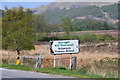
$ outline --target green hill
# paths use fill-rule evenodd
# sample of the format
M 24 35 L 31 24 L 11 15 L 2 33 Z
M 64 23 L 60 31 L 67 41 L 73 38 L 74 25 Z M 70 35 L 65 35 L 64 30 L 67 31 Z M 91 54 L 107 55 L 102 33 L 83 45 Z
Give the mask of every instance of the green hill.
M 65 9 L 52 10 L 48 10 L 45 12 L 43 14 L 47 23 L 55 23 L 53 24 L 60 23 L 61 22 L 61 18 L 63 17 L 67 17 L 72 18 L 72 19 L 77 17 L 91 15 L 98 18 L 102 18 L 103 16 L 102 12 L 101 12 L 99 7 L 95 6 L 86 6 L 88 7 L 79 8 Z
M 110 4 L 112 5 L 108 5 L 101 7 L 101 8 L 100 10 L 100 7 L 96 6 L 89 6 L 80 8 L 76 8 L 64 9 L 48 10 L 46 10 L 46 11 L 42 13 L 44 15 L 46 23 L 59 24 L 61 22 L 61 18 L 64 17 L 70 17 L 68 18 L 75 19 L 77 17 L 83 17 L 84 15 L 84 17 L 88 16 L 92 16 L 92 17 L 101 19 L 101 20 L 105 18 L 104 12 L 103 14 L 101 10 L 102 9 L 103 11 L 108 13 L 110 18 L 113 19 L 118 19 L 118 4 Z
M 102 9 L 102 10 L 108 13 L 109 13 L 110 17 L 110 18 L 117 19 L 118 19 L 118 4 L 114 4 L 112 5 L 103 6 Z

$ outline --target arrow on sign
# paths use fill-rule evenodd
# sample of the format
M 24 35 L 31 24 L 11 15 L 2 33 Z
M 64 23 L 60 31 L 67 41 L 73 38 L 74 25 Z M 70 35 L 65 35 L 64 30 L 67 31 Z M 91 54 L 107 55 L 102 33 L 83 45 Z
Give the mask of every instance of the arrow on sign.
M 54 41 L 50 41 L 50 48 L 51 54 L 68 54 L 79 53 L 80 49 L 79 48 L 79 41 L 77 40 L 58 40 Z

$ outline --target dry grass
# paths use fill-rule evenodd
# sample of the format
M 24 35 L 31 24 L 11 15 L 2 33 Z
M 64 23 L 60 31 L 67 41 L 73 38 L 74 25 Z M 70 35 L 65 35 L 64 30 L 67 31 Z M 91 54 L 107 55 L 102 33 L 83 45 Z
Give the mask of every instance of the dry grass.
M 89 44 L 82 44 L 80 45 L 81 49 L 81 52 L 78 54 L 76 54 L 77 58 L 78 67 L 84 66 L 93 62 L 94 61 L 98 61 L 103 58 L 107 57 L 112 58 L 118 58 L 118 54 L 116 53 L 118 53 L 117 48 L 118 43 L 114 42 L 112 43 L 107 43 L 107 44 L 108 45 L 104 45 L 102 44 L 106 44 L 106 43 Z M 53 55 L 50 54 L 49 45 L 35 45 L 35 50 L 27 51 L 22 51 L 21 53 L 21 57 L 27 56 L 25 57 L 39 57 L 40 54 L 44 53 L 45 59 L 53 59 Z M 2 59 L 8 59 L 12 61 L 15 61 L 17 56 L 17 53 L 14 51 L 2 51 Z M 67 58 L 66 62 L 69 63 L 69 57 L 70 55 L 69 54 L 65 54 L 61 57 L 63 58 Z M 59 60 L 59 56 L 60 55 L 56 56 Z M 97 46 L 100 45 L 102 46 Z M 75 55 L 74 53 L 73 56 Z

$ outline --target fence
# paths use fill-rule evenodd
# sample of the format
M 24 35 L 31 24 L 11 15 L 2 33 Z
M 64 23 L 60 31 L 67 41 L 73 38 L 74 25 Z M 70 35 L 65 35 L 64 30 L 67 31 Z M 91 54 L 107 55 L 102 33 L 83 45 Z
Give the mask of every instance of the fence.
M 70 60 L 70 58 L 68 57 L 64 58 L 56 58 L 56 68 L 58 66 L 62 67 L 69 68 Z M 28 66 L 31 67 L 36 67 L 36 64 L 38 60 L 38 58 L 30 57 L 23 57 L 23 64 Z M 43 58 L 40 63 L 40 66 L 46 68 L 51 68 L 55 66 L 53 66 L 54 64 L 54 59 L 52 58 Z M 76 58 L 74 57 L 72 57 L 72 63 L 74 63 L 70 66 L 73 66 L 73 69 L 77 68 L 76 67 Z
M 18 55 L 16 55 L 18 54 L 12 51 L 7 51 L 3 54 L 2 52 L 2 62 L 4 63 L 11 64 L 15 64 L 15 62 L 17 58 Z M 21 59 L 21 61 L 22 61 L 22 60 Z
M 68 56 L 67 58 L 61 58 L 61 61 L 60 58 L 56 58 L 56 66 L 67 67 L 65 68 L 69 67 L 70 60 Z M 44 61 L 41 63 L 43 63 L 43 67 L 53 67 L 54 63 L 54 59 L 47 58 L 42 60 Z
M 37 59 L 38 58 L 30 57 L 22 57 L 23 61 L 23 65 L 26 65 L 30 67 L 34 67 L 36 63 Z
M 39 52 L 39 55 L 35 56 L 31 57 L 33 56 L 28 55 L 28 56 L 23 54 L 20 56 L 20 60 L 22 65 L 25 65 L 29 67 L 35 67 L 36 65 L 37 59 L 38 61 L 38 56 L 45 55 L 42 53 L 40 54 Z M 6 52 L 7 53 L 2 55 L 5 57 L 2 58 L 2 62 L 5 63 L 11 64 L 15 64 L 16 61 L 18 56 L 17 53 L 13 52 L 8 52 L 10 51 Z M 60 57 L 56 56 L 56 67 L 59 66 L 63 67 L 68 68 L 70 64 L 70 57 L 65 56 L 67 57 L 64 56 Z M 41 67 L 50 68 L 55 66 L 53 66 L 54 64 L 54 57 L 52 58 L 45 58 L 47 57 L 43 58 L 41 62 L 42 62 L 41 65 Z M 74 57 L 72 57 L 73 62 L 74 61 Z

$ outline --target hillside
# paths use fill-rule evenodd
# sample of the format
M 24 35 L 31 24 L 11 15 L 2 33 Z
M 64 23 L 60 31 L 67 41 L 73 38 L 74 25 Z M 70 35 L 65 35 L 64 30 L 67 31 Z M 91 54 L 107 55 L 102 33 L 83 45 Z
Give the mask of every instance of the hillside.
M 2 17 L 3 10 L 0 9 L 0 17 Z
M 73 3 L 69 2 L 54 2 L 48 5 L 42 5 L 35 8 L 31 9 L 34 13 L 35 14 L 40 14 L 48 10 L 54 10 L 61 9 L 65 9 L 78 8 L 88 6 L 92 4 L 86 3 L 81 3 L 71 2 Z
M 102 9 L 103 11 L 109 13 L 110 17 L 110 18 L 117 19 L 118 19 L 118 4 L 115 4 L 111 5 L 103 6 Z
M 94 6 L 86 6 L 88 7 L 79 8 L 65 9 L 53 10 L 49 10 L 43 13 L 43 14 L 45 18 L 46 22 L 51 23 L 60 23 L 61 22 L 61 18 L 64 17 L 68 17 L 73 19 L 74 18 L 82 16 L 87 16 L 91 15 L 99 18 L 100 16 L 102 19 L 103 15 L 100 11 L 99 8 L 100 7 Z
M 67 9 L 76 8 L 80 8 L 88 6 L 96 5 L 97 6 L 103 6 L 111 4 L 112 4 L 114 3 L 102 2 L 97 2 L 99 3 L 95 2 L 53 2 L 53 3 L 46 5 L 42 5 L 35 8 L 30 9 L 35 13 L 33 14 L 39 14 L 48 10 L 52 10 L 61 9 Z
M 109 16 L 109 19 L 106 19 L 110 21 L 107 21 L 113 23 L 117 22 L 114 20 L 117 19 L 117 4 L 111 3 L 93 3 L 81 2 L 83 3 L 79 2 L 78 3 L 74 2 L 72 3 L 68 2 L 63 2 L 65 3 L 61 2 L 57 3 L 58 2 L 53 2 L 55 3 L 52 3 L 48 5 L 43 5 L 36 8 L 30 10 L 34 13 L 32 14 L 43 14 L 45 18 L 46 22 L 46 23 L 59 24 L 61 22 L 61 18 L 64 17 L 68 17 L 74 19 L 72 20 L 77 19 L 84 19 L 82 18 L 88 19 L 88 18 L 97 20 L 101 21 L 105 21 L 106 20 L 105 18 L 105 14 L 106 12 Z

